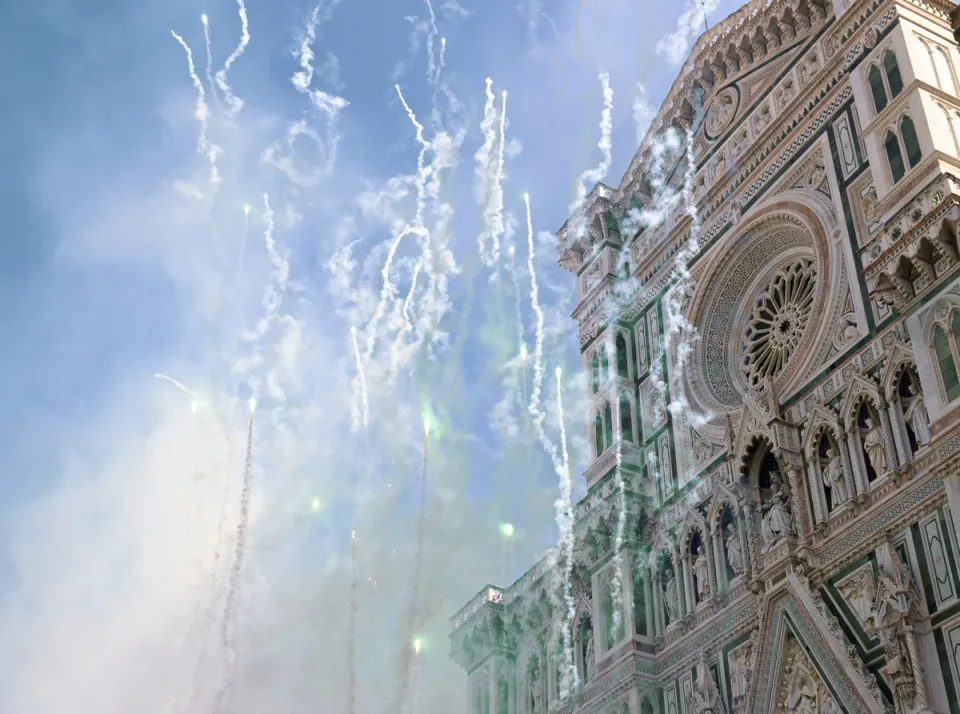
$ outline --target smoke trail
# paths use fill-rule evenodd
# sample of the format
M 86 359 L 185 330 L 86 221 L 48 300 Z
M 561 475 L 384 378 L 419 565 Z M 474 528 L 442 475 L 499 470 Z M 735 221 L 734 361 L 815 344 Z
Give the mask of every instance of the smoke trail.
M 348 714 L 355 714 L 356 710 L 356 643 L 358 612 L 357 587 L 357 554 L 356 531 L 351 531 L 351 603 L 348 628 L 348 689 L 347 694 Z
M 555 470 L 561 481 L 561 498 L 556 502 L 558 524 L 561 533 L 557 556 L 564 564 L 562 589 L 565 599 L 570 589 L 570 574 L 572 570 L 573 545 L 572 528 L 573 511 L 570 503 L 570 478 L 567 458 L 566 463 L 559 458 L 556 447 L 544 431 L 543 424 L 546 415 L 540 410 L 540 398 L 544 375 L 543 357 L 544 343 L 544 316 L 539 301 L 539 292 L 535 268 L 535 251 L 529 193 L 524 193 L 526 215 L 528 246 L 528 267 L 531 283 L 531 306 L 536 318 L 536 331 L 534 355 L 534 377 L 529 409 L 537 436 L 551 460 Z M 563 627 L 564 652 L 565 664 L 569 666 L 573 683 L 579 678 L 573 668 L 573 655 L 571 638 L 572 618 L 567 601 L 567 613 Z M 565 443 L 565 429 L 561 428 L 561 437 Z
M 361 425 L 364 429 L 367 427 L 369 418 L 369 409 L 366 382 L 364 370 L 364 362 L 361 356 L 357 339 L 356 327 L 351 327 L 351 335 L 355 355 L 357 371 L 357 377 L 360 389 L 361 407 L 361 413 L 359 426 L 354 420 L 354 429 Z
M 415 552 L 410 602 L 405 632 L 407 643 L 413 638 L 415 628 L 419 625 L 419 604 L 423 556 L 422 552 L 426 519 L 428 463 L 430 424 L 429 418 L 425 416 L 423 426 L 423 453 L 421 467 L 420 494 Z M 398 671 L 399 690 L 395 696 L 394 705 L 390 707 L 389 711 L 403 712 L 406 708 L 411 674 L 410 647 L 404 647 L 401 651 L 400 665 Z
M 441 44 L 439 58 L 435 76 L 434 83 L 438 82 L 444 67 L 445 62 L 446 42 L 445 36 L 441 38 Z
M 502 101 L 499 129 L 499 143 L 496 170 L 493 180 L 491 203 L 488 207 L 491 229 L 492 251 L 491 260 L 495 267 L 499 263 L 500 247 L 500 238 L 504 232 L 503 207 L 503 192 L 502 183 L 505 158 L 505 133 L 507 93 L 504 89 L 501 93 Z
M 429 11 L 430 23 L 430 30 L 427 35 L 427 59 L 428 61 L 427 74 L 428 81 L 432 84 L 436 82 L 439 76 L 439 71 L 435 62 L 434 51 L 434 39 L 438 33 L 435 15 L 431 0 L 424 0 Z
M 200 122 L 200 131 L 197 144 L 197 152 L 207 158 L 210 168 L 209 182 L 213 185 L 219 184 L 221 180 L 217 164 L 217 159 L 220 153 L 220 148 L 211 142 L 208 137 L 209 121 L 210 114 L 206 99 L 206 95 L 203 85 L 196 72 L 192 51 L 189 45 L 176 32 L 171 30 L 171 34 L 183 48 L 186 54 L 188 65 L 189 75 L 197 94 L 194 116 Z
M 566 699 L 568 695 L 579 687 L 579 677 L 574 661 L 572 643 L 572 624 L 574 620 L 576 607 L 572 592 L 573 553 L 575 544 L 573 528 L 574 518 L 569 457 L 562 399 L 563 389 L 561 370 L 558 366 L 556 370 L 557 408 L 560 427 L 563 473 L 560 478 L 560 497 L 556 502 L 556 520 L 560 534 L 560 549 L 565 555 L 562 561 L 563 569 L 563 596 L 566 607 L 565 623 L 563 629 L 563 638 L 565 669 L 560 678 L 560 699 Z
M 213 61 L 209 21 L 208 16 L 204 13 L 201 17 L 203 28 L 206 56 L 205 76 L 211 95 L 216 103 L 219 100 L 215 90 L 215 85 L 212 68 Z
M 195 392 L 191 390 L 177 380 L 167 375 L 157 373 L 159 374 L 155 374 L 155 378 L 169 382 L 186 395 L 191 397 L 196 402 L 200 402 L 201 400 L 199 395 Z
M 253 475 L 253 454 L 252 450 L 254 419 L 256 404 L 252 399 L 249 404 L 250 414 L 248 428 L 243 480 L 240 503 L 240 511 L 237 528 L 237 540 L 229 579 L 221 631 L 221 644 L 224 655 L 224 677 L 214 705 L 215 714 L 226 713 L 230 704 L 231 690 L 236 664 L 235 636 L 241 579 L 246 548 L 250 497 Z
M 404 322 L 404 326 L 400 332 L 398 332 L 391 350 L 390 365 L 390 381 L 392 382 L 396 377 L 399 368 L 400 348 L 404 339 L 413 329 L 413 325 L 410 318 L 410 309 L 416 289 L 419 275 L 422 265 L 422 259 L 415 264 L 409 290 L 402 306 L 401 314 Z
M 622 622 L 622 554 L 626 517 L 626 500 L 625 487 L 622 470 L 622 425 L 620 420 L 619 395 L 615 395 L 613 410 L 616 416 L 614 417 L 616 460 L 614 479 L 618 498 L 618 516 L 615 539 L 613 562 L 613 573 L 611 581 L 613 618 L 613 632 L 618 633 Z
M 495 96 L 492 90 L 493 79 L 486 77 L 485 101 L 480 128 L 484 138 L 482 145 L 475 154 L 476 168 L 476 191 L 478 200 L 484 205 L 489 203 L 492 190 L 491 185 L 491 166 L 493 151 L 496 141 L 496 135 L 494 126 L 496 121 Z M 480 256 L 484 263 L 489 264 L 485 249 L 486 241 L 489 231 L 489 223 L 485 210 L 483 228 L 478 235 L 478 249 Z
M 247 14 L 244 0 L 237 0 L 238 11 L 241 23 L 241 39 L 233 51 L 228 57 L 222 69 L 216 73 L 216 82 L 223 94 L 225 101 L 231 106 L 226 115 L 228 119 L 234 119 L 243 107 L 243 101 L 234 95 L 227 81 L 227 75 L 231 67 L 243 54 L 250 40 Z
M 426 246 L 429 239 L 429 233 L 424 226 L 424 216 L 426 205 L 426 184 L 430 169 L 426 165 L 426 153 L 430 146 L 423 136 L 424 129 L 407 103 L 399 86 L 395 84 L 395 89 L 406 112 L 415 129 L 417 142 L 420 146 L 417 161 L 417 168 L 415 180 L 416 198 L 416 213 L 412 226 L 407 224 L 394 240 L 389 249 L 381 274 L 383 281 L 380 298 L 367 328 L 366 348 L 364 354 L 364 363 L 369 362 L 372 356 L 377 335 L 377 329 L 385 311 L 387 302 L 395 296 L 395 288 L 390 279 L 390 271 L 397 251 L 403 238 L 412 234 L 420 236 Z M 424 267 L 430 276 L 433 267 L 428 264 L 428 250 L 424 250 Z
M 244 214 L 244 224 L 238 261 L 237 282 L 239 283 L 242 279 L 245 254 L 249 228 L 249 218 L 250 208 L 249 204 L 244 204 L 243 208 Z
M 600 129 L 601 136 L 598 145 L 602 154 L 601 162 L 597 166 L 582 173 L 578 180 L 576 190 L 576 199 L 570 207 L 570 215 L 579 215 L 581 207 L 587 196 L 596 184 L 604 179 L 609 170 L 612 163 L 612 122 L 613 100 L 614 96 L 608 73 L 603 72 L 598 75 L 602 86 L 603 100 L 603 109 L 601 114 Z M 585 227 L 581 225 L 577 229 L 577 234 Z

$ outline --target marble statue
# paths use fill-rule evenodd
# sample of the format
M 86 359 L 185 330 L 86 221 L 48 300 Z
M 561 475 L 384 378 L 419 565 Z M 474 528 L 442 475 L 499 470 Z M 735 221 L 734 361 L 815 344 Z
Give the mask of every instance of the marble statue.
M 841 462 L 838 456 L 834 452 L 833 447 L 829 447 L 826 451 L 826 456 L 821 461 L 821 467 L 822 479 L 824 486 L 829 487 L 832 492 L 832 502 L 834 507 L 844 503 L 848 500 L 849 496 Z
M 886 453 L 882 431 L 879 424 L 874 424 L 872 417 L 867 417 L 866 422 L 866 426 L 867 432 L 864 441 L 863 446 L 870 463 L 874 469 L 878 476 L 884 473 L 887 469 L 887 462 Z
M 787 496 L 779 474 L 773 474 L 772 493 L 768 502 L 764 503 L 762 507 L 763 517 L 761 523 L 762 552 L 768 551 L 779 538 L 785 535 L 794 535 L 793 518 L 787 507 Z
M 742 550 L 740 540 L 736 529 L 731 522 L 726 528 L 725 537 L 725 545 L 727 560 L 730 567 L 736 575 L 741 575 L 744 570 L 744 564 Z

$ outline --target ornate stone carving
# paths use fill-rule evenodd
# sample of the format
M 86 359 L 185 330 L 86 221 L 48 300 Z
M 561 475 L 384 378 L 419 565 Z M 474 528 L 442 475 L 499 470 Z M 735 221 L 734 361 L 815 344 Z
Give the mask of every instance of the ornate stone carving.
M 787 492 L 782 483 L 782 478 L 779 473 L 775 472 L 772 477 L 772 487 L 770 496 L 761 508 L 763 515 L 761 523 L 761 537 L 763 546 L 761 552 L 765 553 L 782 537 L 795 534 L 793 517 L 789 510 Z

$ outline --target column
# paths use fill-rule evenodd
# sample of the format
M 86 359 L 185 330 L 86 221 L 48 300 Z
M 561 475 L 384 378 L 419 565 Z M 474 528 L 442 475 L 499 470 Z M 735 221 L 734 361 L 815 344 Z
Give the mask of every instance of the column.
M 654 602 L 654 595 L 649 576 L 649 569 L 644 569 L 643 577 L 642 581 L 645 594 L 645 605 L 647 629 L 646 637 L 652 640 L 656 635 L 656 626 L 654 622 L 654 610 L 653 606 Z
M 826 512 L 822 488 L 822 475 L 819 463 L 814 463 L 814 460 L 807 460 L 807 472 L 810 476 L 810 486 L 811 496 L 813 500 L 813 510 L 815 526 L 826 522 L 825 510 Z
M 852 432 L 846 435 L 848 452 L 854 473 L 854 479 L 857 486 L 858 500 L 867 495 L 869 485 L 866 479 L 866 473 L 861 446 L 857 434 Z
M 890 462 L 889 466 L 892 471 L 899 472 L 900 463 L 894 440 L 891 424 L 887 411 L 884 407 L 885 405 L 881 404 L 880 417 L 887 457 Z
M 686 613 L 694 613 L 696 610 L 696 599 L 695 590 L 693 584 L 693 578 L 691 558 L 689 551 L 685 551 L 680 555 L 683 574 L 683 579 L 685 595 L 684 601 Z
M 754 555 L 748 542 L 748 533 L 746 523 L 750 516 L 741 506 L 739 513 L 735 512 L 735 518 L 734 522 L 737 530 L 740 541 L 742 554 L 744 563 L 744 569 L 742 576 L 745 580 L 749 579 L 754 571 L 755 565 Z
M 654 619 L 652 624 L 654 637 L 662 636 L 665 632 L 666 626 L 663 610 L 662 593 L 662 583 L 659 569 L 653 572 L 652 582 L 653 586 L 653 596 L 652 600 Z
M 749 557 L 751 565 L 750 570 L 752 578 L 758 575 L 762 569 L 759 554 L 757 525 L 756 521 L 757 515 L 757 504 L 751 500 L 746 503 L 745 516 Z
M 848 495 L 851 500 L 856 500 L 857 496 L 862 492 L 862 488 L 855 476 L 851 462 L 849 447 L 849 439 L 841 429 L 840 441 L 837 446 L 841 460 L 842 467 L 845 479 L 848 489 Z
M 729 583 L 726 576 L 725 560 L 723 536 L 717 521 L 710 524 L 710 539 L 713 545 L 712 558 L 714 569 L 716 575 L 715 580 L 718 585 L 722 579 L 724 586 L 724 592 L 729 591 Z M 714 598 L 719 594 L 719 590 L 714 590 Z
M 894 401 L 887 404 L 887 416 L 890 423 L 899 464 L 905 464 L 912 460 L 909 452 L 908 441 L 905 437 L 905 429 L 898 402 Z
M 706 550 L 705 557 L 707 558 L 708 566 L 710 593 L 711 598 L 716 598 L 719 593 L 719 578 L 715 555 L 717 551 L 715 547 L 717 529 L 715 523 L 710 524 L 710 536 L 703 538 L 703 544 Z
M 687 589 L 685 585 L 685 573 L 680 556 L 679 550 L 675 549 L 673 553 L 674 569 L 677 574 L 678 598 L 678 619 L 687 615 L 690 611 L 686 605 L 686 595 Z

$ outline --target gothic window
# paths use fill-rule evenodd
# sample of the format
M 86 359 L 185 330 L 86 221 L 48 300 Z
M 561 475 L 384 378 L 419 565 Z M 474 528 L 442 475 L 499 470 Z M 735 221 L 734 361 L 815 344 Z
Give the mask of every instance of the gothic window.
M 934 328 L 933 343 L 940 375 L 948 403 L 960 396 L 960 353 L 958 342 L 960 338 L 960 311 L 954 310 L 950 316 L 951 335 L 939 324 Z
M 595 394 L 599 391 L 601 383 L 600 378 L 600 360 L 599 353 L 594 352 L 591 363 L 592 371 L 592 381 L 593 393 Z
M 881 72 L 877 65 L 873 65 L 870 69 L 868 77 L 875 109 L 878 114 L 887 106 L 888 99 Z
M 884 141 L 884 145 L 894 184 L 899 182 L 905 174 L 905 167 L 902 153 L 897 135 L 892 130 L 888 130 Z
M 706 550 L 700 531 L 694 531 L 691 536 L 689 545 L 690 581 L 693 587 L 693 601 L 696 606 L 705 602 L 709 594 L 709 569 Z
M 475 714 L 490 714 L 490 699 L 489 688 L 484 680 L 477 684 L 475 696 L 475 707 L 474 705 Z
M 746 329 L 743 368 L 752 388 L 757 389 L 767 377 L 776 377 L 787 366 L 802 338 L 808 321 L 815 296 L 816 272 L 813 261 L 804 258 L 776 274 L 767 289 L 763 291 L 757 300 Z
M 631 401 L 629 395 L 625 392 L 621 392 L 619 402 L 621 433 L 623 439 L 627 441 L 633 442 L 632 409 Z
M 505 677 L 502 676 L 498 676 L 497 685 L 497 699 L 496 714 L 509 714 L 509 685 Z
M 633 570 L 633 609 L 635 632 L 639 635 L 644 636 L 648 635 L 646 611 L 646 585 L 643 576 L 643 570 L 639 568 Z
M 596 456 L 598 457 L 604 453 L 604 429 L 602 416 L 599 412 L 595 418 L 595 438 Z
M 600 349 L 600 371 L 601 381 L 604 385 L 607 383 L 610 377 L 609 368 L 609 362 L 606 344 L 603 344 Z
M 900 126 L 900 130 L 906 152 L 907 158 L 910 168 L 915 167 L 921 160 L 922 154 L 914 123 L 910 116 L 905 116 L 901 119 Z
M 604 420 L 604 444 L 609 447 L 613 442 L 613 423 L 611 406 L 608 402 L 604 408 L 603 418 Z
M 595 653 L 595 644 L 593 634 L 593 629 L 590 616 L 584 613 L 579 620 L 579 625 L 577 635 L 577 662 L 580 679 L 585 683 L 591 681 L 594 675 Z
M 653 706 L 649 699 L 645 698 L 641 706 L 640 710 L 640 714 L 655 714 Z
M 919 381 L 915 372 L 912 368 L 906 367 L 900 376 L 897 386 L 897 394 L 900 405 L 900 411 L 911 455 L 915 454 L 921 446 L 920 438 L 924 438 L 924 444 L 927 440 L 928 432 L 927 423 L 928 419 L 920 388 Z
M 836 506 L 834 496 L 834 488 L 829 479 L 824 477 L 826 469 L 833 459 L 839 458 L 833 450 L 831 440 L 825 432 L 818 441 L 817 452 L 821 465 L 821 477 L 823 494 L 827 514 L 831 513 Z
M 623 639 L 625 632 L 623 617 L 615 618 L 616 609 L 617 605 L 614 598 L 614 589 L 615 585 L 612 578 L 608 577 L 603 586 L 603 594 L 602 605 L 604 628 L 604 633 L 606 640 L 605 645 L 605 649 L 609 649 L 614 646 Z
M 617 371 L 619 376 L 625 378 L 629 378 L 629 361 L 626 340 L 622 333 L 618 333 L 615 342 L 617 366 Z
M 884 54 L 883 59 L 883 63 L 887 81 L 890 91 L 891 98 L 897 97 L 903 89 L 903 83 L 896 56 L 893 50 L 888 49 Z

